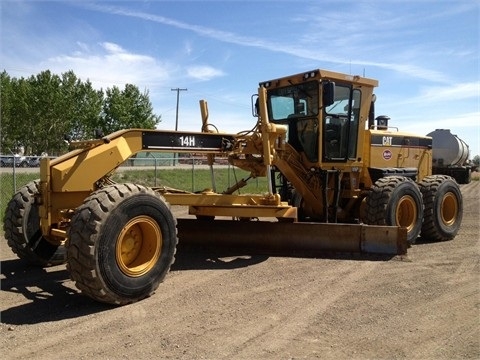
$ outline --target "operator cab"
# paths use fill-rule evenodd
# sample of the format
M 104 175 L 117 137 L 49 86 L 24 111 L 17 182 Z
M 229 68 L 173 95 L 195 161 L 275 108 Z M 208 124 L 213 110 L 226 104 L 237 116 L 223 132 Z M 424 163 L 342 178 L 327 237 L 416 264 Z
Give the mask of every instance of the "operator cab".
M 269 120 L 273 123 L 288 125 L 287 142 L 299 152 L 303 152 L 308 160 L 313 163 L 324 162 L 344 162 L 357 157 L 357 142 L 359 126 L 361 91 L 353 88 L 352 83 L 322 78 L 319 70 L 303 74 L 302 78 L 297 75 L 259 84 L 267 89 L 267 105 Z

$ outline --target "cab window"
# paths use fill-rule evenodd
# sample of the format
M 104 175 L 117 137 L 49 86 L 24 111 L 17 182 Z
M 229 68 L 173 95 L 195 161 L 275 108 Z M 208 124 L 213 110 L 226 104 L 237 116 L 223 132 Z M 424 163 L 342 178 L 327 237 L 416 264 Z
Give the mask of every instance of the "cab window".
M 323 152 L 325 161 L 344 161 L 348 158 L 356 158 L 360 103 L 360 91 L 356 89 L 352 91 L 351 87 L 347 85 L 335 84 L 335 95 L 334 102 L 325 108 L 325 112 L 323 124 Z
M 274 122 L 281 122 L 293 117 L 300 117 L 317 116 L 319 108 L 318 104 L 319 94 L 318 96 L 319 88 L 318 80 L 281 88 L 268 90 L 268 107 L 270 120 Z

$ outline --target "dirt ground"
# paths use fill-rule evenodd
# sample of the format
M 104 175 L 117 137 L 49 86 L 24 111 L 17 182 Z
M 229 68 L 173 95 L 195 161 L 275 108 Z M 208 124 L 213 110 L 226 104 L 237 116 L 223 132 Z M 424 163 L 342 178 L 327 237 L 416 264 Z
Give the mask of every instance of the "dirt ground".
M 464 197 L 464 220 L 459 234 L 454 241 L 435 243 L 420 243 L 409 249 L 407 259 L 348 256 L 332 256 L 324 258 L 303 258 L 284 256 L 270 256 L 249 252 L 227 253 L 221 250 L 180 247 L 171 271 L 154 295 L 140 302 L 122 307 L 114 307 L 101 304 L 81 295 L 73 285 L 64 266 L 41 269 L 28 266 L 13 255 L 5 242 L 1 240 L 0 353 L 3 359 L 339 359 L 480 359 L 480 283 L 479 258 L 480 181 L 461 186 Z

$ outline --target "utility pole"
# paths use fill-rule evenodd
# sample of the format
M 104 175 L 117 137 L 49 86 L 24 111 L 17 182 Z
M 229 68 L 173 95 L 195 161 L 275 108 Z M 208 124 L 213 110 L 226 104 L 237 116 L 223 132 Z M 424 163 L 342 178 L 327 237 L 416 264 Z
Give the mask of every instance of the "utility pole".
M 178 122 L 179 104 L 179 97 L 180 91 L 186 91 L 189 89 L 185 88 L 172 88 L 171 91 L 176 91 L 177 93 L 176 110 L 176 114 L 175 131 L 179 130 L 178 129 Z M 174 153 L 174 165 L 176 165 L 177 161 L 177 153 Z
M 175 89 L 171 89 L 171 91 L 176 91 L 177 93 L 176 111 L 176 116 L 175 131 L 179 130 L 178 129 L 178 121 L 179 103 L 179 95 L 180 91 L 186 91 L 189 89 L 185 88 L 173 88 Z

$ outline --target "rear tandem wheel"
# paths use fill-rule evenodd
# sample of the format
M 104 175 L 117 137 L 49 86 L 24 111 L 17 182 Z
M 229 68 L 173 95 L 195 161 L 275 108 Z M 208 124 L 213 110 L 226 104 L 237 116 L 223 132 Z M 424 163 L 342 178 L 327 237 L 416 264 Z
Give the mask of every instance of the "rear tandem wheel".
M 157 288 L 168 272 L 174 260 L 177 242 L 176 221 L 164 199 L 152 189 L 134 184 L 117 184 L 100 189 L 91 194 L 75 212 L 72 218 L 67 251 L 67 267 L 78 288 L 85 294 L 98 301 L 120 305 L 138 301 L 152 294 Z
M 409 244 L 414 244 L 421 230 L 424 210 L 421 192 L 415 182 L 409 178 L 400 176 L 390 176 L 378 179 L 366 200 L 366 220 L 369 225 L 388 225 L 405 227 L 407 230 L 407 240 Z
M 4 219 L 4 229 L 5 237 L 9 246 L 18 257 L 25 260 L 34 265 L 47 266 L 59 265 L 65 263 L 66 259 L 66 250 L 64 245 L 56 245 L 48 242 L 42 234 L 40 227 L 40 219 L 38 206 L 35 202 L 35 195 L 39 193 L 39 180 L 34 180 L 19 189 L 8 203 Z
M 450 176 L 442 175 L 434 175 L 424 178 L 420 184 L 420 189 L 422 193 L 425 206 L 425 212 L 421 235 L 425 240 L 434 241 L 442 241 L 454 239 L 459 230 L 463 215 L 463 202 L 460 190 L 456 182 Z

